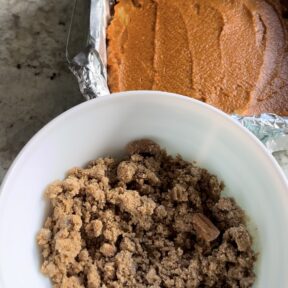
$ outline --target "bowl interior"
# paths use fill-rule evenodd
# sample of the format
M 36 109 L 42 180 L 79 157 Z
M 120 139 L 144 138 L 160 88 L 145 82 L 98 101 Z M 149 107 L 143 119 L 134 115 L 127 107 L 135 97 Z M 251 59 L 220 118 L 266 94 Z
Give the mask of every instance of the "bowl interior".
M 14 162 L 3 183 L 0 199 L 0 287 L 6 288 L 33 287 L 51 287 L 50 282 L 39 271 L 41 261 L 35 239 L 37 232 L 41 227 L 47 212 L 47 203 L 43 197 L 43 191 L 50 182 L 64 177 L 67 170 L 72 167 L 85 165 L 88 161 L 104 155 L 121 155 L 124 146 L 133 139 L 147 137 L 155 140 L 173 154 L 180 153 L 184 159 L 197 161 L 199 165 L 206 168 L 224 181 L 226 186 L 225 193 L 234 197 L 239 204 L 246 212 L 250 220 L 251 231 L 255 238 L 255 247 L 260 253 L 257 266 L 257 280 L 255 287 L 267 288 L 288 286 L 288 251 L 286 247 L 288 240 L 288 215 L 287 183 L 277 164 L 260 143 L 247 131 L 221 112 L 207 105 L 188 98 L 167 93 L 151 91 L 138 91 L 121 93 L 89 101 L 70 110 L 54 120 L 32 138 Z

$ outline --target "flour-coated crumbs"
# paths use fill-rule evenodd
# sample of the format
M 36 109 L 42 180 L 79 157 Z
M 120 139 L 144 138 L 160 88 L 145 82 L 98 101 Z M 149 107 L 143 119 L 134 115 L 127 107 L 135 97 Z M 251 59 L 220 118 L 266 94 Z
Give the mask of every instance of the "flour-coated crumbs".
M 66 179 L 52 183 L 46 190 L 46 195 L 52 205 L 52 210 L 37 238 L 43 257 L 42 272 L 51 278 L 54 288 L 73 288 L 168 287 L 252 287 L 256 277 L 253 271 L 256 255 L 252 248 L 252 240 L 245 225 L 244 214 L 232 198 L 222 197 L 223 183 L 204 169 L 184 160 L 180 156 L 172 157 L 151 140 L 143 139 L 127 144 L 127 155 L 126 159 L 102 158 L 93 161 L 85 168 L 74 168 L 70 170 Z

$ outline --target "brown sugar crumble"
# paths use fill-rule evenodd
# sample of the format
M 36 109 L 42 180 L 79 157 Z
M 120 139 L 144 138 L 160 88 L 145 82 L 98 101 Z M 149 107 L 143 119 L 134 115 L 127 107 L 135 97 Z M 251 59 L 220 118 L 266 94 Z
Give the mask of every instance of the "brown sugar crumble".
M 43 260 L 41 271 L 51 278 L 54 288 L 80 288 L 163 287 L 252 287 L 256 277 L 253 271 L 256 255 L 252 248 L 252 240 L 245 225 L 244 214 L 232 199 L 220 195 L 224 185 L 213 175 L 189 162 L 183 160 L 180 156 L 174 157 L 170 156 L 155 143 L 150 140 L 136 140 L 127 146 L 128 156 L 123 160 L 105 157 L 93 161 L 85 168 L 72 168 L 65 180 L 55 182 L 48 187 L 46 194 L 52 205 L 52 211 L 38 235 L 37 240 L 42 252 Z

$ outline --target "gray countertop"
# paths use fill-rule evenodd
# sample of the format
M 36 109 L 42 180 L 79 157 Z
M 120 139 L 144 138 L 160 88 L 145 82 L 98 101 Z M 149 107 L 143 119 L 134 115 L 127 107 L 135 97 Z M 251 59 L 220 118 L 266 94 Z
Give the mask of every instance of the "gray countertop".
M 40 128 L 57 115 L 71 107 L 83 101 L 79 91 L 77 81 L 67 67 L 65 60 L 65 49 L 67 33 L 73 4 L 72 0 L 2 0 L 0 12 L 0 33 L 1 37 L 0 52 L 0 183 L 9 166 L 21 148 Z

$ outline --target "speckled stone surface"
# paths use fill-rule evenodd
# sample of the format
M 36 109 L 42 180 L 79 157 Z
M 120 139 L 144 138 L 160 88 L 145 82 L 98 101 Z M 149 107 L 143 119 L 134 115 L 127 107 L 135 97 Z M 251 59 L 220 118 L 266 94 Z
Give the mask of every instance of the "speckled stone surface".
M 26 142 L 44 125 L 57 115 L 71 107 L 83 101 L 79 91 L 77 81 L 67 67 L 65 60 L 65 47 L 68 28 L 74 1 L 70 0 L 2 0 L 0 12 L 0 33 L 1 37 L 0 50 L 0 182 L 11 163 Z

